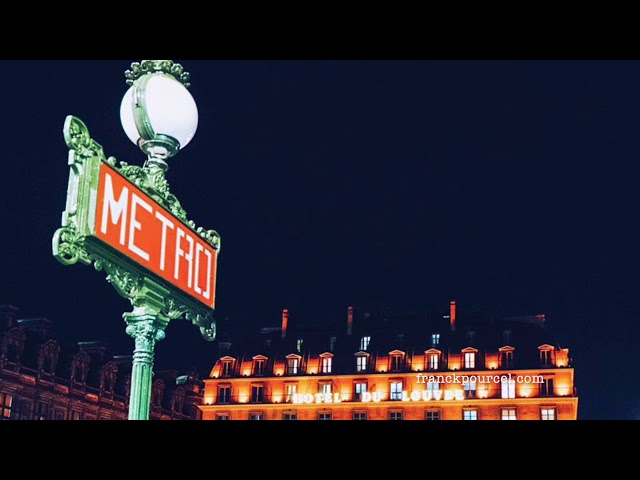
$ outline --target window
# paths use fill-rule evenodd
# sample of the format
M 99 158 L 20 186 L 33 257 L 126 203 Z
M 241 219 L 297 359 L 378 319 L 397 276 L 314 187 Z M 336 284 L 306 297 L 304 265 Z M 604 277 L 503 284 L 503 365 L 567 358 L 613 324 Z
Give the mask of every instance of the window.
M 508 345 L 510 343 L 511 343 L 512 334 L 512 330 L 511 329 L 507 329 L 503 331 L 503 341 L 505 345 Z
M 300 353 L 302 348 L 303 343 L 303 339 L 297 339 L 296 344 L 296 349 L 298 353 Z
M 293 399 L 293 394 L 294 396 L 297 392 L 297 384 L 286 384 L 286 396 L 285 401 L 290 403 Z
M 511 379 L 507 379 L 506 381 L 502 381 L 501 384 L 501 392 L 502 398 L 505 398 L 510 399 L 515 398 L 515 380 Z
M 360 350 L 366 351 L 368 347 L 371 339 L 371 337 L 369 336 L 363 336 L 362 338 L 361 336 L 360 346 Z
M 284 412 L 283 415 L 283 420 L 297 420 L 297 413 L 295 412 Z
M 391 370 L 394 371 L 400 371 L 402 366 L 402 359 L 401 355 L 392 355 L 391 358 Z
M 223 386 L 219 386 L 218 389 L 218 404 L 226 404 L 230 403 L 231 399 L 231 386 L 227 385 Z
M 332 353 L 334 350 L 336 341 L 336 337 L 335 336 L 331 336 L 330 339 L 330 344 L 329 349 Z
M 74 410 L 73 409 L 70 413 L 70 419 L 73 420 L 81 420 L 81 412 Z
M 354 385 L 354 396 L 356 400 L 361 400 L 362 393 L 368 392 L 367 391 L 367 383 L 365 382 L 356 382 Z
M 252 385 L 251 402 L 254 403 L 262 403 L 264 400 L 264 386 L 262 385 Z
M 475 382 L 470 382 L 464 383 L 464 390 L 465 398 L 476 398 L 476 382 L 474 381 Z
M 428 382 L 427 385 L 427 391 L 432 393 L 436 392 L 440 390 L 439 385 L 441 385 L 437 382 Z
M 319 388 L 320 393 L 327 394 L 327 393 L 331 394 L 332 392 L 332 383 L 328 382 L 324 382 L 319 385 L 320 389 Z
M 229 360 L 227 360 L 222 362 L 222 367 L 221 376 L 223 377 L 227 377 L 231 376 L 232 362 Z
M 251 412 L 249 415 L 249 420 L 264 420 L 264 413 L 262 412 Z
M 390 411 L 389 414 L 389 420 L 403 420 L 403 412 L 401 411 Z
M 0 393 L 0 420 L 7 420 L 11 418 L 11 413 L 13 398 L 13 396 L 9 394 Z
M 322 373 L 331 373 L 332 362 L 332 358 L 330 357 L 323 357 L 322 360 Z
M 428 355 L 428 369 L 431 370 L 438 370 L 439 358 L 438 354 L 434 353 Z
M 553 396 L 554 394 L 554 382 L 553 378 L 549 377 L 550 378 L 546 378 L 542 379 L 545 380 L 540 385 L 540 396 Z
M 546 367 L 551 366 L 552 362 L 552 359 L 551 350 L 540 350 L 541 362 L 541 366 Z
M 504 420 L 517 420 L 516 413 L 516 409 L 514 408 L 503 408 L 501 411 L 501 419 Z
M 431 340 L 432 346 L 436 346 L 439 345 L 440 339 L 440 334 L 438 333 L 433 333 L 432 336 L 432 342 Z
M 254 361 L 254 375 L 260 375 L 258 376 L 264 375 L 266 361 L 263 359 L 258 359 Z
M 426 411 L 425 414 L 425 420 L 441 420 L 440 411 Z
M 546 407 L 541 409 L 541 420 L 556 420 L 556 409 L 551 407 Z
M 477 410 L 464 410 L 463 413 L 463 420 L 478 420 L 478 414 Z
M 220 413 L 216 414 L 216 420 L 230 420 L 230 417 L 228 413 Z
M 502 351 L 501 354 L 501 362 L 502 368 L 513 368 L 513 351 Z
M 37 420 L 46 420 L 48 419 L 49 411 L 49 405 L 45 403 L 41 402 L 40 401 L 37 405 L 37 407 L 36 414 L 34 419 Z
M 353 420 L 367 420 L 367 413 L 365 412 L 354 412 L 353 415 Z
M 318 420 L 332 420 L 332 413 L 328 412 L 321 412 L 323 413 L 318 413 Z
M 289 358 L 288 361 L 288 374 L 298 374 L 299 370 L 299 359 L 297 358 Z
M 390 400 L 400 400 L 402 399 L 402 395 L 403 385 L 401 381 L 392 381 L 390 384 Z
M 55 413 L 55 420 L 65 420 L 65 415 L 64 411 L 58 410 L 56 410 Z
M 464 368 L 470 369 L 475 368 L 476 361 L 476 352 L 465 352 L 464 355 Z
M 358 371 L 366 371 L 367 367 L 367 357 L 363 355 L 356 357 L 357 362 L 356 367 L 357 372 Z

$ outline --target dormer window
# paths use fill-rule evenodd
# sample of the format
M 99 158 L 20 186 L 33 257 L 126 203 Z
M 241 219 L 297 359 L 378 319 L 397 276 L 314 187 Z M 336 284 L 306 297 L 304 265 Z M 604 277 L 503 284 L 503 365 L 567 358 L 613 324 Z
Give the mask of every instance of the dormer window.
M 325 353 L 321 355 L 320 354 L 321 368 L 321 373 L 325 374 L 333 372 L 332 371 L 332 359 L 333 355 L 329 353 Z
M 254 357 L 253 358 L 253 374 L 256 376 L 261 376 L 265 374 L 265 370 L 266 366 L 267 358 L 261 355 Z
M 220 376 L 223 377 L 229 377 L 232 375 L 233 369 L 233 364 L 235 360 L 235 359 L 231 357 L 224 357 L 220 359 L 221 366 L 220 369 Z
M 511 343 L 512 335 L 512 330 L 510 329 L 505 329 L 503 332 L 503 342 L 504 344 L 508 344 Z
M 368 347 L 370 342 L 371 338 L 370 336 L 363 336 L 362 338 L 361 336 L 360 346 L 360 350 L 367 350 Z
M 303 341 L 303 339 L 297 339 L 296 344 L 296 349 L 298 353 L 300 353 L 302 349 Z
M 468 369 L 472 369 L 476 368 L 477 350 L 472 348 L 467 348 L 462 351 L 463 355 L 463 368 Z
M 286 357 L 287 359 L 287 374 L 291 375 L 295 375 L 299 373 L 300 371 L 300 361 L 301 357 L 299 355 L 291 354 Z
M 367 370 L 368 368 L 368 354 L 365 352 L 359 352 L 357 353 L 356 354 L 356 371 L 359 372 L 363 372 Z
M 541 367 L 546 368 L 544 367 L 549 367 L 553 366 L 553 353 L 554 347 L 550 345 L 546 344 L 539 347 L 540 355 Z
M 513 368 L 514 351 L 513 347 L 506 346 L 499 349 L 500 355 L 500 368 L 509 369 Z
M 331 335 L 329 345 L 329 349 L 332 353 L 334 351 L 336 342 L 336 337 Z
M 467 340 L 470 345 L 474 345 L 476 340 L 476 332 L 474 331 L 468 331 L 467 334 Z
M 432 370 L 430 371 L 437 370 L 440 366 L 440 356 L 441 352 L 435 349 L 430 349 L 425 352 L 426 358 L 426 362 L 427 370 Z
M 395 350 L 389 353 L 391 362 L 390 371 L 398 372 L 403 369 L 404 363 L 404 352 L 397 350 Z
M 438 333 L 433 333 L 431 342 L 432 346 L 436 346 L 439 345 L 440 341 L 440 334 Z

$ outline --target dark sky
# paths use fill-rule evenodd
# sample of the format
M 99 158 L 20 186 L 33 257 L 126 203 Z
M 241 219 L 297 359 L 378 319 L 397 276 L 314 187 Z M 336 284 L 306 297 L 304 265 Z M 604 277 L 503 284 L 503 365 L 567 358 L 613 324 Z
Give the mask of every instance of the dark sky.
M 293 321 L 318 321 L 345 315 L 347 305 L 422 310 L 444 307 L 454 298 L 461 309 L 475 305 L 516 314 L 545 313 L 562 346 L 570 348 L 576 370 L 580 419 L 640 418 L 640 384 L 636 381 L 635 352 L 640 332 L 637 300 L 640 289 L 639 181 L 640 61 L 242 61 L 178 60 L 192 73 L 192 93 L 198 105 L 201 123 L 193 141 L 171 161 L 168 176 L 172 190 L 196 224 L 217 230 L 223 239 L 218 271 L 217 316 L 251 328 L 278 324 L 281 308 L 290 308 Z M 1 61 L 0 75 L 8 84 L 2 106 L 3 156 L 0 179 L 0 209 L 2 213 L 0 302 L 19 306 L 23 317 L 43 316 L 54 320 L 63 334 L 78 340 L 108 339 L 117 353 L 130 354 L 133 342 L 125 334 L 121 314 L 131 308 L 99 274 L 86 266 L 63 267 L 51 255 L 51 239 L 65 205 L 68 165 L 62 127 L 68 113 L 81 118 L 109 157 L 141 165 L 144 156 L 126 137 L 119 123 L 119 106 L 126 89 L 123 73 L 133 60 L 75 61 Z M 189 323 L 173 322 L 155 351 L 157 368 L 210 368 L 214 352 Z

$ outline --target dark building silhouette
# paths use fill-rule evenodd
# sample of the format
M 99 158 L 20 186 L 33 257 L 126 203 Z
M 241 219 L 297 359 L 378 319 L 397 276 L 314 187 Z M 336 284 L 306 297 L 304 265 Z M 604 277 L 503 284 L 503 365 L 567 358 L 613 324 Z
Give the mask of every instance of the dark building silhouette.
M 57 337 L 51 321 L 45 318 L 19 319 L 17 307 L 5 305 L 0 307 L 0 420 L 127 420 L 132 360 L 131 356 L 112 355 L 103 342 L 78 342 L 74 344 Z M 159 371 L 154 373 L 150 414 L 151 420 L 195 420 L 201 416 L 197 407 L 201 402 L 203 384 L 196 372 L 181 376 L 175 371 Z

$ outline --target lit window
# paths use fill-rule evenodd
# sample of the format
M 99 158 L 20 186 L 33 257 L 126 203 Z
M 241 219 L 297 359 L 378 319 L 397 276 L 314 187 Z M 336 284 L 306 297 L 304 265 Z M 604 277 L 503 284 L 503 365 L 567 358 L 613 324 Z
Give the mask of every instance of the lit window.
M 262 412 L 253 412 L 249 414 L 249 420 L 264 420 L 264 413 Z
M 390 411 L 389 414 L 389 420 L 403 420 L 403 412 L 401 411 Z
M 318 420 L 332 420 L 332 413 L 328 412 L 321 412 L 323 413 L 318 413 Z
M 425 414 L 425 420 L 441 420 L 440 411 L 426 411 Z
M 286 396 L 285 400 L 286 402 L 290 402 L 293 400 L 293 396 L 297 393 L 297 385 L 295 384 L 286 384 Z
M 391 370 L 396 372 L 401 370 L 402 366 L 402 356 L 400 355 L 392 355 L 391 358 Z
M 542 383 L 540 383 L 540 396 L 553 396 L 554 394 L 554 382 L 553 378 L 549 377 L 548 378 L 544 378 Z
M 390 393 L 391 391 L 390 398 L 392 400 L 400 400 L 402 399 L 402 395 L 403 385 L 401 381 L 392 381 L 390 384 Z
M 221 414 L 216 414 L 216 420 L 230 420 L 229 414 L 227 413 L 219 413 Z
M 501 360 L 502 368 L 513 368 L 513 351 L 502 351 L 501 354 Z
M 222 367 L 221 376 L 223 377 L 227 377 L 231 376 L 232 364 L 231 360 L 226 360 L 222 362 Z
M 501 392 L 502 398 L 515 398 L 515 380 L 511 379 L 507 379 L 506 381 L 502 381 L 501 384 Z
M 358 371 L 366 371 L 367 369 L 367 357 L 363 355 L 356 357 L 357 362 L 356 367 L 357 372 Z
M 264 373 L 265 367 L 265 363 L 266 363 L 264 359 L 259 359 L 254 361 L 254 375 L 263 375 Z
M 334 350 L 336 341 L 336 337 L 335 336 L 331 336 L 330 339 L 330 344 L 329 349 L 332 353 Z
M 551 350 L 540 350 L 541 366 L 543 367 L 547 367 L 552 365 L 552 354 Z
M 218 404 L 226 404 L 230 403 L 231 399 L 231 386 L 225 386 L 227 385 L 223 386 L 219 386 L 218 389 Z
M 365 412 L 354 412 L 353 415 L 353 420 L 367 420 L 367 413 Z
M 541 411 L 541 420 L 556 420 L 556 409 L 554 408 L 542 408 Z
M 437 370 L 438 368 L 439 362 L 439 358 L 438 354 L 434 353 L 428 355 L 428 369 L 431 370 Z
M 320 393 L 326 394 L 329 393 L 329 394 L 332 393 L 332 383 L 326 382 L 324 382 L 319 385 L 320 387 Z
M 297 339 L 296 344 L 296 349 L 298 353 L 300 353 L 302 348 L 303 343 L 303 339 Z
M 440 390 L 439 383 L 437 382 L 428 382 L 427 385 L 427 390 L 428 392 L 432 392 L 432 394 Z
M 477 410 L 464 410 L 463 413 L 463 420 L 478 420 L 478 414 Z
M 360 346 L 360 350 L 367 350 L 368 347 L 370 342 L 371 338 L 370 336 L 363 336 L 362 338 L 361 336 Z
M 440 334 L 438 333 L 433 333 L 432 336 L 432 346 L 436 346 L 439 345 L 440 339 Z
M 298 374 L 299 368 L 299 359 L 297 358 L 291 358 L 289 359 L 288 360 L 288 374 Z
M 11 418 L 11 413 L 13 397 L 9 394 L 0 393 L 0 420 L 7 420 Z
M 323 357 L 322 360 L 322 373 L 331 373 L 332 362 L 332 358 L 330 357 Z
M 475 381 L 473 382 L 468 382 L 463 384 L 464 386 L 464 390 L 465 398 L 476 398 L 476 383 Z
M 361 400 L 361 394 L 367 392 L 367 382 L 358 382 L 354 384 L 355 391 L 355 395 L 354 396 L 356 400 Z
M 297 413 L 295 412 L 284 412 L 283 415 L 283 420 L 297 420 Z
M 251 402 L 254 403 L 262 403 L 264 400 L 264 386 L 262 385 L 252 385 Z
M 501 419 L 504 420 L 517 420 L 516 413 L 516 409 L 514 408 L 503 408 L 501 411 Z
M 464 368 L 470 369 L 475 368 L 476 361 L 476 352 L 465 352 L 464 355 Z

